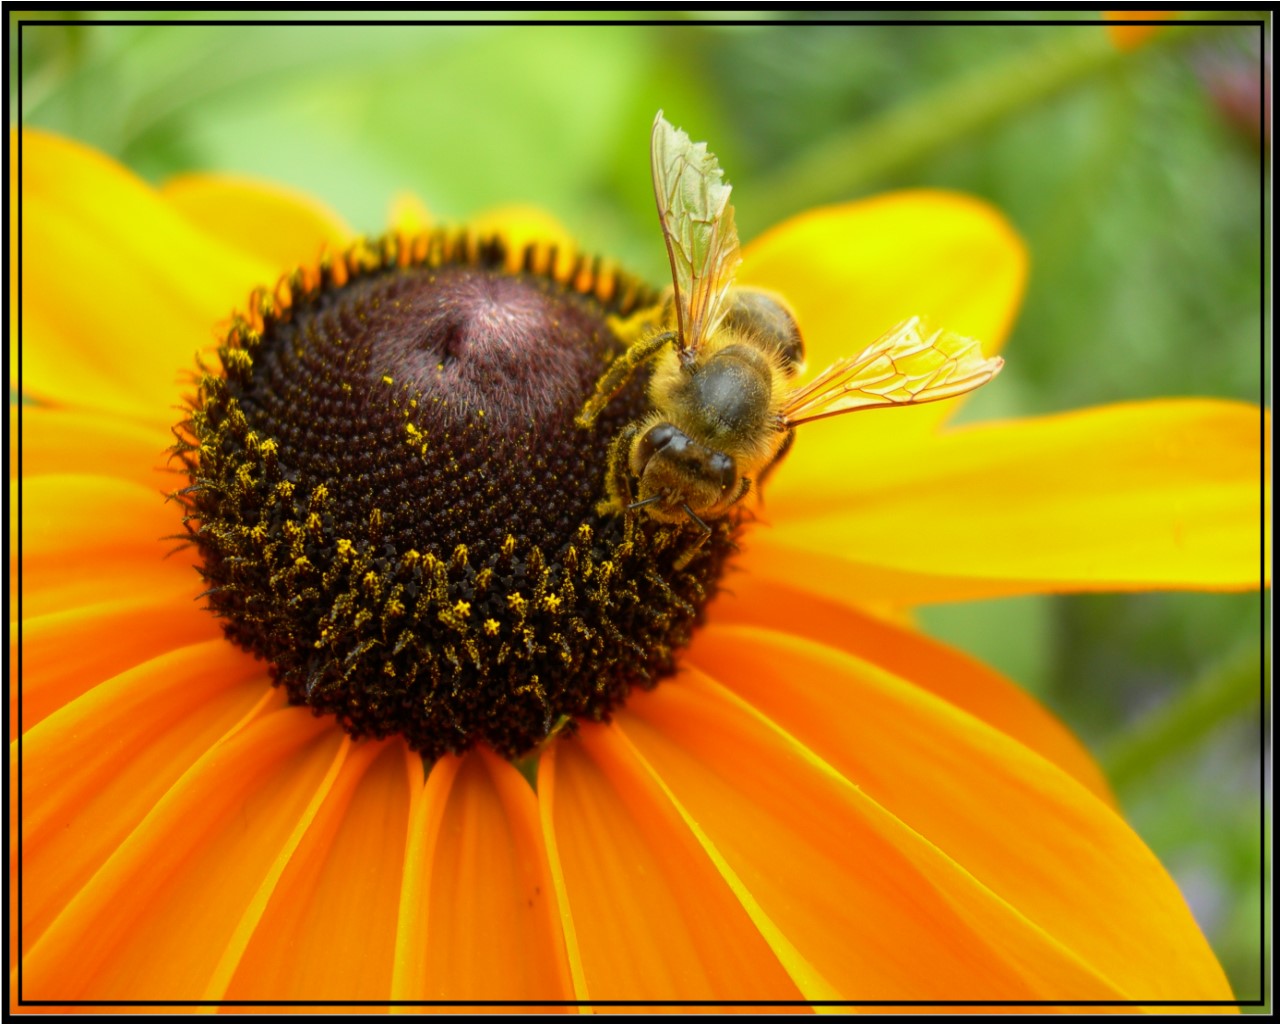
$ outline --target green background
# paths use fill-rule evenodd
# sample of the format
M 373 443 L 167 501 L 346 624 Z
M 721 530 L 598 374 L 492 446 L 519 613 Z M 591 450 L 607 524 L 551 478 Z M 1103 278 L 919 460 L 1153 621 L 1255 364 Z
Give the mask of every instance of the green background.
M 1034 414 L 1134 398 L 1195 395 L 1261 400 L 1262 175 L 1257 108 L 1265 74 L 1258 25 L 1180 25 L 1133 52 L 1120 50 L 1100 25 L 727 23 L 439 26 L 91 25 L 72 15 L 28 15 L 66 20 L 10 32 L 11 76 L 21 56 L 22 121 L 89 141 L 154 182 L 184 170 L 229 170 L 288 183 L 325 200 L 360 231 L 382 231 L 392 194 L 409 189 L 449 222 L 516 200 L 534 203 L 563 221 L 588 249 L 608 253 L 660 284 L 667 272 L 655 229 L 647 161 L 648 128 L 656 108 L 711 146 L 727 169 L 744 238 L 813 205 L 905 186 L 936 186 L 976 193 L 1001 208 L 1028 242 L 1033 270 L 1000 385 L 974 395 L 965 419 Z M 1254 595 L 1145 594 L 1020 598 L 923 609 L 923 627 L 991 663 L 1037 694 L 1080 734 L 1108 770 L 1127 814 L 1180 883 L 1242 1000 L 1260 997 L 1260 719 L 1262 598 Z

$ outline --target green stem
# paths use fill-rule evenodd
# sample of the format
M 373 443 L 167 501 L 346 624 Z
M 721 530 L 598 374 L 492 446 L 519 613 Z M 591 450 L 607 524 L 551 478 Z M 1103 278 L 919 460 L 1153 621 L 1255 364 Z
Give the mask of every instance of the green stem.
M 1223 661 L 1198 679 L 1171 703 L 1148 717 L 1116 743 L 1102 758 L 1108 777 L 1118 789 L 1167 758 L 1183 753 L 1227 719 L 1257 707 L 1261 684 L 1262 663 L 1257 648 L 1245 648 Z
M 796 157 L 778 171 L 753 184 L 748 238 L 759 228 L 777 222 L 800 208 L 838 200 L 866 191 L 949 146 L 1092 77 L 1110 67 L 1142 56 L 1119 49 L 1099 24 L 1061 29 L 1051 40 L 984 66 L 968 78 L 943 83 L 841 134 L 830 137 Z M 1188 23 L 1164 29 L 1151 40 L 1146 49 L 1180 43 L 1204 31 Z

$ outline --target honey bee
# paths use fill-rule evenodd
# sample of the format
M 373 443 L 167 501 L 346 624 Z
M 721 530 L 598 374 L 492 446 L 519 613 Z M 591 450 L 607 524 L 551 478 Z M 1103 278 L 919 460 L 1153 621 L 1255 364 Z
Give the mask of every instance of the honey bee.
M 988 382 L 1003 366 L 1001 358 L 983 358 L 979 342 L 946 331 L 924 332 L 918 316 L 898 325 L 856 355 L 839 360 L 803 385 L 795 382 L 803 371 L 804 347 L 797 321 L 780 296 L 733 284 L 741 260 L 729 187 L 715 156 L 658 113 L 651 131 L 651 165 L 658 215 L 672 270 L 672 285 L 658 309 L 620 327 L 636 339 L 609 365 L 576 421 L 588 427 L 639 366 L 656 359 L 647 390 L 652 413 L 622 429 L 611 448 L 605 509 L 643 513 L 663 523 L 693 525 L 700 533 L 679 564 L 685 564 L 712 532 L 707 520 L 723 516 L 763 481 L 790 448 L 797 425 L 866 408 L 917 404 L 958 396 Z

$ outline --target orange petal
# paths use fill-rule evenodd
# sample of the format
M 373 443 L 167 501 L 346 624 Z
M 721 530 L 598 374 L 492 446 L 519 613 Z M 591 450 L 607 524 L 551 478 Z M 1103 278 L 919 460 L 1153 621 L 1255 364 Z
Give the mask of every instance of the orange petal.
M 618 722 L 707 834 L 760 905 L 794 946 L 845 1000 L 1037 999 L 1056 989 L 1085 998 L 1115 998 L 1115 988 L 994 897 L 922 837 L 908 829 L 800 745 L 699 673 L 692 672 L 630 702 Z
M 314 813 L 303 818 L 243 916 L 205 996 L 210 999 L 389 1000 L 397 909 L 400 897 L 411 792 L 422 787 L 422 761 L 399 740 L 356 742 L 335 773 L 331 787 L 318 791 Z
M 855 656 L 927 690 L 1012 737 L 1059 766 L 1108 803 L 1115 802 L 1100 768 L 1072 733 L 1022 689 L 977 660 L 914 631 L 869 614 L 850 601 L 816 596 L 784 577 L 767 577 L 748 559 L 749 571 L 735 574 L 710 607 L 710 624 L 724 623 L 758 626 L 811 640 Z M 708 654 L 703 630 L 696 635 L 687 657 L 691 665 L 703 667 L 714 664 L 714 641 Z M 846 699 L 832 689 L 826 693 L 832 715 L 842 713 Z
M 172 785 L 192 764 L 253 707 L 270 687 L 260 663 L 220 639 L 183 647 L 146 661 L 104 682 L 28 729 L 21 743 L 24 810 L 23 827 L 23 940 L 28 947 Z M 10 747 L 16 758 L 17 742 Z
M 200 641 L 221 638 L 221 628 L 214 616 L 199 608 L 192 599 L 198 585 L 193 571 L 191 581 L 165 589 L 151 589 L 95 605 L 69 609 L 10 623 L 11 666 L 11 739 L 18 729 L 17 698 L 20 689 L 22 699 L 21 728 L 28 729 L 103 681 L 166 652 Z M 21 643 L 21 677 L 18 673 L 17 644 Z
M 306 195 L 284 187 L 248 178 L 214 174 L 185 174 L 168 180 L 161 188 L 161 196 L 203 232 L 247 254 L 256 261 L 275 268 L 277 276 L 298 266 L 313 264 L 325 246 L 336 249 L 352 240 L 352 232 L 336 214 Z M 260 284 L 275 283 L 264 279 Z
M 1113 43 L 1118 49 L 1127 51 L 1137 49 L 1147 42 L 1166 24 L 1177 17 L 1177 12 L 1161 11 L 1112 10 L 1103 12 L 1107 22 L 1130 20 L 1138 20 L 1156 22 L 1152 24 L 1135 24 L 1131 25 L 1107 24 L 1107 31 Z
M 775 525 L 750 535 L 751 564 L 760 559 L 770 575 L 790 571 L 809 590 L 904 604 L 1037 592 L 1158 588 L 1249 589 L 1263 584 L 1263 527 L 1269 552 L 1269 488 L 1263 493 L 1264 431 L 1269 440 L 1269 419 L 1257 407 L 1211 400 L 1167 400 L 1109 406 L 1054 416 L 970 427 L 887 450 L 840 451 L 839 438 L 801 438 L 769 495 L 764 515 Z
M 54 404 L 107 410 L 167 425 L 181 390 L 179 371 L 193 365 L 193 354 L 213 341 L 215 325 L 244 303 L 251 287 L 274 281 L 280 268 L 252 259 L 197 230 L 156 192 L 114 162 L 77 143 L 37 132 L 22 134 L 21 196 L 22 218 L 22 302 L 21 343 L 23 392 Z
M 876 900 L 894 892 L 897 855 L 905 856 L 922 876 L 882 907 L 863 909 L 881 942 L 931 969 L 928 980 L 901 978 L 903 998 L 919 998 L 936 982 L 938 997 L 992 999 L 1106 999 L 1098 984 L 1127 1000 L 1230 1000 L 1230 988 L 1176 887 L 1155 858 L 1115 812 L 1047 761 L 986 725 L 922 690 L 844 654 L 799 639 L 746 626 L 706 631 L 700 657 L 754 710 L 749 713 L 704 679 L 662 688 L 629 704 L 657 733 L 640 744 L 680 793 L 689 785 L 687 801 L 713 835 L 740 852 L 742 867 L 781 887 L 798 870 L 794 885 L 823 886 L 832 920 L 795 920 L 787 934 L 836 945 L 829 955 L 873 964 L 882 951 L 863 948 L 871 936 L 838 938 L 825 932 L 866 898 L 863 879 L 880 879 Z M 782 757 L 787 749 L 759 726 L 756 713 L 786 732 L 832 769 L 832 776 L 810 777 Z M 870 800 L 901 825 L 876 824 L 874 843 L 860 829 L 877 819 L 860 804 Z M 969 938 L 929 903 L 938 895 L 975 931 Z M 820 843 L 834 863 L 806 868 L 807 851 L 791 845 Z M 858 977 L 847 967 L 855 992 L 870 993 L 890 978 Z M 741 803 L 733 810 L 728 785 L 762 807 L 753 818 Z M 979 961 L 953 975 L 965 948 Z M 832 712 L 833 691 L 844 711 Z M 924 937 L 915 930 L 934 918 Z
M 163 503 L 158 494 L 187 482 L 165 463 L 168 432 L 107 414 L 26 405 L 22 410 L 22 470 L 26 477 L 24 541 L 32 560 L 26 563 L 24 620 L 21 626 L 10 622 L 11 644 L 23 642 L 23 715 L 26 728 L 91 686 L 162 651 L 218 633 L 212 617 L 200 611 L 193 598 L 203 588 L 187 554 L 155 567 L 162 571 L 154 587 L 137 587 L 118 597 L 121 579 L 137 579 L 127 568 L 118 576 L 90 573 L 99 547 L 109 551 L 123 539 L 107 535 L 113 529 L 127 531 L 146 521 Z M 125 502 L 120 517 L 99 517 L 96 536 L 83 530 L 84 511 L 102 500 L 107 507 L 117 500 Z M 54 565 L 53 594 L 46 593 L 35 552 L 42 545 L 49 546 L 48 560 Z M 100 476 L 115 478 L 98 491 L 92 478 L 70 477 L 89 465 Z M 163 528 L 171 534 L 181 518 L 176 505 L 160 513 L 168 519 Z M 57 584 L 60 579 L 83 595 L 77 601 Z M 156 542 L 152 556 L 161 556 L 173 545 Z M 16 657 L 10 706 L 17 707 Z M 71 557 L 78 543 L 83 546 L 82 556 Z M 16 714 L 11 722 L 11 736 L 17 733 Z M 61 479 L 34 483 L 42 475 Z M 16 419 L 16 404 L 10 409 L 11 425 Z M 146 534 L 137 538 L 148 547 Z M 133 568 L 148 561 L 141 556 Z
M 23 616 L 37 616 L 112 599 L 123 589 L 142 594 L 154 587 L 169 591 L 198 580 L 193 570 L 191 550 L 174 551 L 179 542 L 163 539 L 181 532 L 181 509 L 154 490 L 121 480 L 85 475 L 49 475 L 25 479 L 22 488 L 21 551 Z M 17 490 L 11 495 L 11 509 L 17 505 Z
M 442 757 L 433 767 L 424 791 L 416 795 L 411 813 L 406 882 L 402 896 L 393 998 L 408 1000 L 573 1000 L 560 923 L 556 915 L 547 860 L 538 825 L 537 801 L 526 780 L 508 763 L 485 749 L 474 749 L 462 757 Z
M 542 757 L 539 770 L 539 797 L 562 917 L 571 924 L 570 957 L 578 998 L 585 1000 L 629 1000 L 804 999 L 753 921 L 678 811 L 627 742 L 609 726 L 586 724 L 574 738 L 554 743 Z
M 320 787 L 330 787 L 335 757 L 343 746 L 343 735 L 330 719 L 315 717 L 304 709 L 286 708 L 260 718 L 209 750 L 174 785 L 50 925 L 23 961 L 25 997 L 39 999 L 191 1000 L 206 990 L 240 921 L 300 820 L 313 811 L 313 798 Z
M 188 481 L 180 463 L 169 459 L 168 450 L 175 440 L 169 430 L 101 413 L 26 405 L 21 409 L 22 457 L 21 473 L 25 476 L 78 473 L 90 468 L 95 475 L 109 476 L 142 484 L 153 491 L 168 492 L 186 485 Z M 11 406 L 11 429 L 17 417 L 13 413 L 16 406 Z M 11 477 L 19 472 L 16 461 L 11 467 Z M 176 423 L 180 415 L 174 409 L 173 419 Z
M 931 325 L 979 339 L 988 356 L 998 350 L 1009 331 L 1024 288 L 1028 259 L 1022 242 L 999 212 L 980 200 L 959 194 L 921 190 L 895 193 L 802 213 L 765 233 L 745 247 L 738 283 L 773 290 L 783 295 L 794 310 L 804 338 L 809 372 L 818 372 L 838 358 L 856 354 L 900 322 L 918 314 Z M 895 436 L 927 433 L 959 406 L 954 400 L 892 411 Z M 840 418 L 845 447 L 854 452 L 884 444 L 885 425 L 866 413 Z

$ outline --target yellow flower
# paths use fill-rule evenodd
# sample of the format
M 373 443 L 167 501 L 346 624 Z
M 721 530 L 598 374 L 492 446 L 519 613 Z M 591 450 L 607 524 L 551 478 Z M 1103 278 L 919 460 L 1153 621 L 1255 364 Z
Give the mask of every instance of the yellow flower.
M 250 290 L 350 234 L 321 208 L 286 191 L 223 178 L 185 177 L 156 192 L 102 156 L 65 140 L 31 132 L 10 178 L 22 187 L 22 385 L 22 524 L 21 719 L 21 996 L 28 1000 L 1017 1000 L 1231 1000 L 1226 980 L 1169 876 L 1116 812 L 1099 771 L 1072 736 L 1021 691 L 985 667 L 866 608 L 1050 590 L 1258 586 L 1259 410 L 1222 401 L 1156 401 L 941 432 L 942 404 L 811 426 L 771 483 L 762 515 L 675 676 L 542 751 L 535 790 L 512 765 L 481 746 L 425 767 L 400 738 L 357 741 L 270 686 L 266 666 L 225 640 L 218 621 L 200 608 L 193 554 L 157 540 L 180 529 L 164 458 L 186 367 Z M 919 191 L 809 212 L 749 245 L 740 279 L 788 296 L 817 367 L 914 312 L 995 343 L 1007 334 L 1023 285 L 1025 258 L 1017 237 L 990 207 L 956 195 Z

